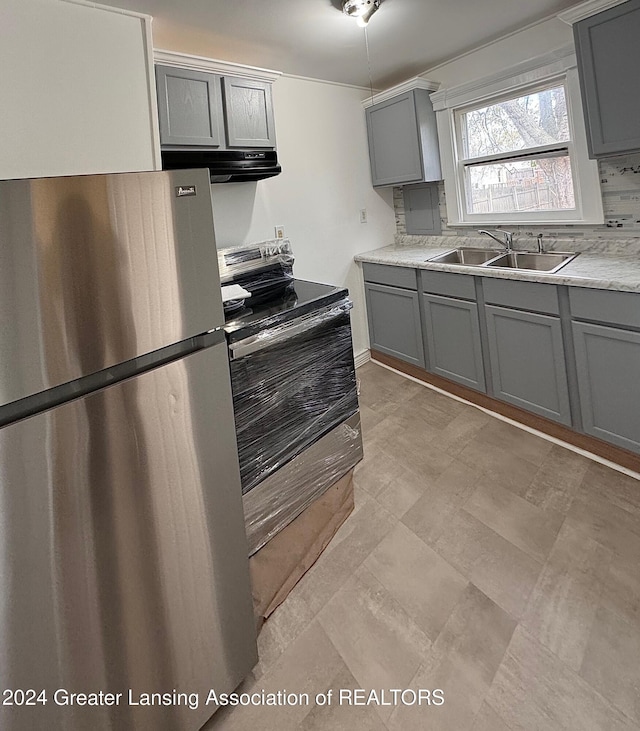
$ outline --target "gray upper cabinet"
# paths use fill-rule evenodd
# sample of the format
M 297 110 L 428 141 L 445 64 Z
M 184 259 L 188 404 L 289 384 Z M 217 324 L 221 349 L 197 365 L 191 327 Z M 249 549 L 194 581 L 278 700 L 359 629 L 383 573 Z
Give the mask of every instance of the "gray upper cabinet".
M 233 77 L 223 77 L 223 96 L 227 137 L 227 146 L 234 148 L 258 148 L 262 147 L 275 148 L 275 132 L 271 84 L 268 83 Z
M 213 74 L 186 69 L 163 66 L 156 66 L 156 73 L 160 135 L 161 145 L 166 146 L 194 146 L 212 148 L 222 145 L 222 110 L 220 86 L 220 77 Z
M 428 91 L 423 89 L 414 89 L 369 107 L 366 112 L 372 180 L 374 186 L 385 186 L 441 180 L 440 160 L 435 115 Z
M 638 70 L 640 66 L 640 0 L 629 0 L 621 4 L 578 22 L 574 26 L 574 32 L 590 156 L 598 157 L 640 150 L 640 91 L 638 83 Z
M 430 371 L 476 390 L 485 391 L 485 385 L 477 303 L 437 295 L 423 294 L 424 322 L 424 334 Z
M 551 316 L 488 305 L 485 309 L 489 348 L 492 384 L 495 397 L 560 423 L 571 425 L 571 414 L 563 338 L 560 317 Z
M 439 207 L 438 185 L 433 183 L 405 186 L 403 192 L 406 229 L 407 234 L 424 235 L 441 235 L 441 221 Z
M 161 146 L 165 148 L 203 147 L 211 149 L 275 148 L 275 131 L 271 84 L 237 77 L 222 77 L 212 73 L 168 66 L 156 65 L 156 75 Z

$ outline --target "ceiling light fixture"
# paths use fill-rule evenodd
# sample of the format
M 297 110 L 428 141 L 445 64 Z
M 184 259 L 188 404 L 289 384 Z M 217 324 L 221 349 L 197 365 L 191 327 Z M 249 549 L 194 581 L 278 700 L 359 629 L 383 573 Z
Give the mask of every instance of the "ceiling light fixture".
M 383 0 L 343 0 L 343 12 L 348 16 L 356 19 L 357 23 L 360 27 L 366 27 L 371 17 L 378 9 Z

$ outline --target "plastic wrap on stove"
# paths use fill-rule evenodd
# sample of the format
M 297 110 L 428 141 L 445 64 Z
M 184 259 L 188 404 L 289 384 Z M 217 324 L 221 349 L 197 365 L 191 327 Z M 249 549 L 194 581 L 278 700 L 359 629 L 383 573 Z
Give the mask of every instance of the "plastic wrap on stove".
M 352 348 L 350 318 L 351 301 L 346 296 L 339 301 L 308 314 L 283 323 L 263 328 L 255 335 L 231 344 L 231 378 L 242 487 L 244 495 L 310 445 L 358 410 L 357 390 Z
M 308 507 L 362 459 L 362 446 L 359 413 L 357 413 L 331 431 L 284 466 L 243 496 L 246 529 L 249 546 L 249 555 L 253 555 Z
M 278 266 L 291 274 L 294 261 L 293 251 L 289 240 L 284 239 L 221 249 L 218 250 L 218 259 L 220 279 L 221 283 L 225 284 L 230 281 L 236 281 L 244 275 L 253 275 L 266 266 Z

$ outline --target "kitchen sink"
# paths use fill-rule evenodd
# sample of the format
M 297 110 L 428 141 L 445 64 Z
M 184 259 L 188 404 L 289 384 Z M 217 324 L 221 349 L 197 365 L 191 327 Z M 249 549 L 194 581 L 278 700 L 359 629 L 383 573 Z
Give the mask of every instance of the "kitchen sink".
M 491 250 L 479 248 L 464 247 L 455 249 L 429 259 L 428 262 L 438 263 L 455 264 L 471 266 L 479 266 L 495 258 L 501 254 L 503 250 Z
M 557 271 L 578 255 L 577 253 L 556 252 L 544 253 L 520 252 L 510 252 L 486 262 L 485 266 L 492 268 L 496 267 L 553 273 Z

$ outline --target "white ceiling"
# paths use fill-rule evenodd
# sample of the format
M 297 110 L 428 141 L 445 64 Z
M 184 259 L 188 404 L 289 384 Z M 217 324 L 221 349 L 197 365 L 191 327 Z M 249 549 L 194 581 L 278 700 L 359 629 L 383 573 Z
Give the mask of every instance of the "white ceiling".
M 292 74 L 364 86 L 369 84 L 365 47 L 364 31 L 351 19 L 341 13 L 341 0 L 100 0 L 104 3 L 154 15 L 153 35 L 155 47 L 273 69 Z M 383 0 L 379 10 L 370 21 L 368 29 L 373 85 L 381 90 L 484 43 L 576 4 L 576 0 Z

